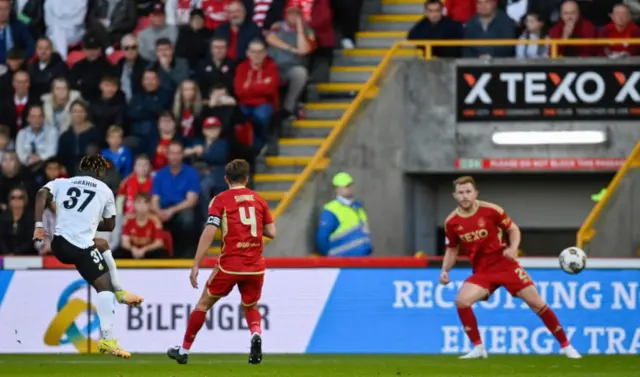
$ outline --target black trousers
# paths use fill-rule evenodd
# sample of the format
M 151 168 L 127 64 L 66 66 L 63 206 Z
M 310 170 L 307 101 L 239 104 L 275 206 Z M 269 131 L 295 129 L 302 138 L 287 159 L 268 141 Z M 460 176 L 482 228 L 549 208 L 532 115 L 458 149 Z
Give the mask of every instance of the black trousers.
M 331 2 L 334 13 L 334 17 L 337 28 L 341 31 L 343 38 L 348 38 L 355 41 L 355 36 L 360 27 L 360 20 L 363 3 L 363 0 L 332 0 Z

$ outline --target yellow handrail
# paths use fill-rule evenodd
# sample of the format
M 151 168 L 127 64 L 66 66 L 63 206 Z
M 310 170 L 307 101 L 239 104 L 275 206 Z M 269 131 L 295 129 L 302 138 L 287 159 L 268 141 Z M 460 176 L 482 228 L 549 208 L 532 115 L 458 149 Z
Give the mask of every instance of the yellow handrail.
M 577 233 L 577 238 L 576 243 L 578 247 L 583 248 L 595 235 L 594 224 L 601 214 L 606 204 L 610 199 L 620 184 L 622 179 L 628 171 L 640 157 L 640 143 L 639 141 L 623 165 L 618 171 L 609 185 L 603 197 L 592 209 Z
M 401 47 L 401 43 L 395 43 L 393 47 L 388 51 L 381 62 L 376 68 L 373 74 L 352 102 L 337 124 L 330 133 L 314 156 L 302 172 L 297 178 L 292 186 L 278 205 L 273 214 L 275 218 L 280 216 L 299 192 L 304 184 L 309 178 L 318 165 L 320 165 L 326 154 L 334 144 L 345 128 L 352 119 L 356 111 L 364 101 L 371 90 L 375 88 L 377 82 L 382 74 L 385 70 L 392 59 L 396 51 Z
M 385 70 L 395 54 L 402 48 L 421 47 L 425 50 L 423 57 L 427 59 L 433 58 L 432 47 L 493 46 L 514 46 L 519 44 L 534 45 L 551 45 L 551 57 L 557 57 L 558 46 L 571 45 L 607 45 L 624 43 L 633 45 L 640 44 L 640 37 L 630 39 L 565 39 L 531 40 L 446 40 L 412 41 L 397 41 L 390 50 L 388 50 L 383 59 L 363 88 L 351 103 L 342 117 L 303 171 L 298 177 L 278 205 L 273 214 L 276 219 L 280 216 L 299 192 L 315 170 L 324 165 L 325 155 L 334 145 L 345 128 L 351 121 L 357 110 L 373 91 L 381 75 Z

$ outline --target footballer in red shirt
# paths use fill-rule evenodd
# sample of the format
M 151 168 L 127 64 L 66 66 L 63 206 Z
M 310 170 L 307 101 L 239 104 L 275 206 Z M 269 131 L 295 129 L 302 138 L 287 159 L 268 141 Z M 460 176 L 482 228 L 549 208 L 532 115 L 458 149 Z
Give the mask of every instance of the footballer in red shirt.
M 182 346 L 177 346 L 168 350 L 167 355 L 181 364 L 186 364 L 188 360 L 188 353 L 197 334 L 205 321 L 206 314 L 219 299 L 228 295 L 235 286 L 240 290 L 244 314 L 251 333 L 251 346 L 249 360 L 249 364 L 259 364 L 262 359 L 261 315 L 257 307 L 261 295 L 266 265 L 262 254 L 263 248 L 263 236 L 272 239 L 276 236 L 276 228 L 266 201 L 255 192 L 246 187 L 251 169 L 246 161 L 235 159 L 225 166 L 225 179 L 230 188 L 215 197 L 210 201 L 208 218 L 200 239 L 190 277 L 192 287 L 198 288 L 197 278 L 200 264 L 220 227 L 222 232 L 222 251 L 217 265 L 208 279 L 203 293 L 195 309 L 190 315 Z
M 472 265 L 473 273 L 463 284 L 456 298 L 457 310 L 465 332 L 475 347 L 471 352 L 460 358 L 484 358 L 488 356 L 481 339 L 472 305 L 478 301 L 486 299 L 497 289 L 502 286 L 513 296 L 523 299 L 531 309 L 535 311 L 560 344 L 563 353 L 570 358 L 581 358 L 580 354 L 572 347 L 556 315 L 547 305 L 538 292 L 528 273 L 522 268 L 517 260 L 517 252 L 521 238 L 521 233 L 517 225 L 513 222 L 502 208 L 492 203 L 477 200 L 478 193 L 473 177 L 466 176 L 455 179 L 453 195 L 459 206 L 445 220 L 446 251 L 439 283 L 446 285 L 450 283 L 449 272 L 454 265 L 460 249 L 465 251 Z M 508 243 L 504 242 L 503 235 L 508 235 Z

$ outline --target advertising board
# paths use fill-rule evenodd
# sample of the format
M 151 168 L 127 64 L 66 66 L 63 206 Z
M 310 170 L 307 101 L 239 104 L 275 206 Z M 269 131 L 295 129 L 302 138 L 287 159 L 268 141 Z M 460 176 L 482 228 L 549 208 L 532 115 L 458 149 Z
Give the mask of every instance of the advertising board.
M 268 271 L 260 309 L 263 314 L 264 345 L 266 353 L 403 353 L 456 354 L 470 350 L 470 345 L 459 323 L 454 302 L 456 291 L 471 271 L 464 268 L 452 270 L 452 285 L 438 285 L 438 269 L 377 269 L 276 269 Z M 99 334 L 99 321 L 90 307 L 94 294 L 74 271 L 5 271 L 0 272 L 0 353 L 70 353 L 94 351 Z M 637 314 L 640 303 L 639 270 L 589 269 L 578 275 L 568 275 L 557 269 L 530 269 L 530 273 L 550 307 L 556 312 L 576 349 L 587 354 L 637 354 L 640 350 L 640 318 Z M 117 307 L 116 334 L 123 347 L 132 352 L 161 353 L 171 346 L 181 343 L 188 316 L 200 293 L 189 286 L 187 269 L 121 270 L 121 279 L 131 290 L 145 296 L 142 308 Z M 483 339 L 490 354 L 546 354 L 558 352 L 558 345 L 538 317 L 521 302 L 500 289 L 487 301 L 476 304 L 475 309 Z M 207 320 L 194 345 L 193 352 L 220 353 L 247 353 L 249 336 L 242 313 L 238 293 L 220 301 L 208 315 Z M 203 271 L 199 279 L 203 284 L 208 275 Z

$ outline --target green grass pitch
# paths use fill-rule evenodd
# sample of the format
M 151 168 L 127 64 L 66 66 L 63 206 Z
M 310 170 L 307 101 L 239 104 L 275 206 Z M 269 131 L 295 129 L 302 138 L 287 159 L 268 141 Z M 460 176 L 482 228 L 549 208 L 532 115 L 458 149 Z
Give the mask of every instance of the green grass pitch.
M 179 365 L 163 355 L 134 355 L 129 361 L 101 355 L 0 355 L 0 376 L 27 376 L 72 377 L 76 376 L 97 377 L 383 377 L 413 376 L 418 377 L 501 377 L 505 376 L 524 377 L 640 377 L 640 359 L 637 355 L 627 356 L 587 356 L 581 360 L 570 360 L 560 356 L 492 356 L 486 360 L 459 360 L 454 356 L 394 355 L 265 355 L 262 365 L 255 366 L 247 365 L 247 355 L 213 355 L 193 354 L 187 365 Z

